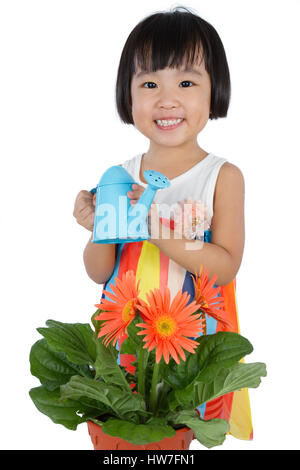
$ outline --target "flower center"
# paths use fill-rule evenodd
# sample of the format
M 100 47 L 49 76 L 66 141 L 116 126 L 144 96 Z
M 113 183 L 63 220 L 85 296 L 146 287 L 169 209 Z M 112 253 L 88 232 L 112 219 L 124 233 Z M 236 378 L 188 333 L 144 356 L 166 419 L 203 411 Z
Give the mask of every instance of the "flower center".
M 173 335 L 176 330 L 176 323 L 173 318 L 167 315 L 163 316 L 162 316 L 158 319 L 157 320 L 155 324 L 156 329 L 160 336 L 167 337 Z
M 200 293 L 197 297 L 197 301 L 196 299 L 197 304 L 201 305 L 199 306 L 205 308 L 209 308 L 209 306 L 207 302 L 206 301 L 205 297 L 203 297 Z
M 125 306 L 122 313 L 122 320 L 126 323 L 132 320 L 135 316 L 136 312 L 135 307 L 135 303 L 133 299 L 132 299 L 128 301 Z
M 192 224 L 193 228 L 195 226 L 199 226 L 203 223 L 203 219 L 200 217 L 193 217 L 192 220 Z

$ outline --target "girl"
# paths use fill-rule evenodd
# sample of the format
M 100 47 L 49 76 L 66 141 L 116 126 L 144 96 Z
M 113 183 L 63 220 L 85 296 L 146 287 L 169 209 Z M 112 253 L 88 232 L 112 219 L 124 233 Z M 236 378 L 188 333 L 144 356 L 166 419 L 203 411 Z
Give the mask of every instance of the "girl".
M 150 140 L 147 152 L 137 155 L 121 164 L 132 176 L 136 183 L 128 193 L 132 206 L 136 203 L 147 185 L 143 175 L 146 169 L 158 170 L 170 179 L 171 187 L 157 192 L 150 213 L 151 221 L 160 206 L 167 207 L 200 201 L 204 208 L 204 237 L 188 241 L 186 237 L 175 237 L 175 218 L 162 213 L 158 225 L 160 229 L 169 224 L 171 237 L 162 237 L 162 230 L 147 241 L 121 244 L 93 244 L 91 237 L 84 251 L 84 261 L 87 273 L 97 283 L 104 284 L 104 290 L 112 292 L 110 286 L 128 270 L 133 270 L 140 283 L 140 297 L 146 301 L 145 292 L 168 285 L 172 297 L 180 290 L 189 292 L 193 301 L 194 291 L 191 273 L 199 273 L 200 265 L 206 267 L 211 276 L 216 273 L 231 323 L 231 331 L 239 332 L 235 294 L 235 278 L 241 264 L 244 246 L 244 178 L 238 167 L 198 146 L 197 137 L 209 120 L 226 117 L 230 99 L 230 76 L 224 48 L 217 32 L 211 25 L 185 8 L 179 7 L 172 11 L 156 13 L 144 19 L 131 32 L 125 44 L 120 61 L 116 85 L 116 102 L 119 115 L 124 123 L 133 125 Z M 231 423 L 230 433 L 241 439 L 252 439 L 252 427 L 247 389 L 218 398 L 198 408 L 203 419 L 224 418 Z M 95 198 L 87 191 L 80 191 L 75 202 L 74 215 L 78 223 L 89 230 L 93 230 Z M 207 317 L 207 335 L 229 327 L 211 317 Z M 120 354 L 120 364 L 129 366 L 130 357 Z

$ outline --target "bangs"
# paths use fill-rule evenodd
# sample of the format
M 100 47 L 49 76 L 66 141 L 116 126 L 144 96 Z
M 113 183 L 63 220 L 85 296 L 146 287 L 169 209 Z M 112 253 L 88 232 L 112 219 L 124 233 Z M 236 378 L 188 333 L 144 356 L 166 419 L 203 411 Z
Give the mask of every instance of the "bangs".
M 192 66 L 197 63 L 200 65 L 204 54 L 205 68 L 207 68 L 207 60 L 204 47 L 205 41 L 197 31 L 191 31 L 184 22 L 180 29 L 174 22 L 174 17 L 172 22 L 167 22 L 164 16 L 152 26 L 155 26 L 153 35 L 150 30 L 142 31 L 136 39 L 136 48 L 134 58 L 134 74 L 138 71 L 147 72 L 155 72 L 166 68 L 166 67 L 178 69 L 183 66 Z

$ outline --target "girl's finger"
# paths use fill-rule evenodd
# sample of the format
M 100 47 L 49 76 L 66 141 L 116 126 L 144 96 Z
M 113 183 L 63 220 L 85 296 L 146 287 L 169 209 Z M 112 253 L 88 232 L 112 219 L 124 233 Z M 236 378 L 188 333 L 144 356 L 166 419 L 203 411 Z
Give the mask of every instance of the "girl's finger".
M 144 191 L 138 190 L 132 190 L 134 191 L 129 191 L 128 190 L 127 195 L 129 198 L 138 199 L 139 199 L 143 192 Z
M 145 189 L 144 187 L 137 184 L 133 184 L 132 187 L 133 192 L 143 193 Z

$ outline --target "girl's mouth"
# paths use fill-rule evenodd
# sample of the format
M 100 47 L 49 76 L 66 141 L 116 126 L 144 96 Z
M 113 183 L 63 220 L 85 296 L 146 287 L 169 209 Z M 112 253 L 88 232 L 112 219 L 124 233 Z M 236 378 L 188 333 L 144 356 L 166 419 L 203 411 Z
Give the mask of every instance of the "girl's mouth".
M 157 127 L 161 130 L 170 130 L 174 129 L 178 127 L 183 124 L 184 119 L 176 119 L 178 120 L 169 121 L 165 121 L 157 120 L 159 121 L 154 121 Z

